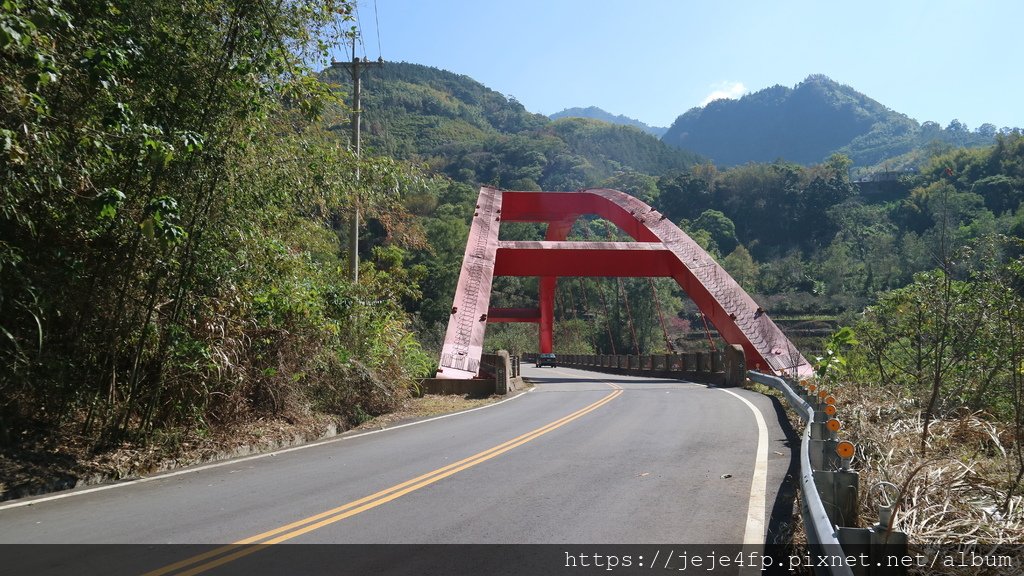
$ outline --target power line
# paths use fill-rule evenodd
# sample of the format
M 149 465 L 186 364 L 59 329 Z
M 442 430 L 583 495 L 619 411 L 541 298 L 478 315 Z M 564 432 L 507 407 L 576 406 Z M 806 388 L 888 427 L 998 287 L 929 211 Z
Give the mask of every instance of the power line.
M 381 42 L 379 20 L 377 6 L 377 2 L 378 1 L 374 0 L 374 13 L 376 30 L 376 34 L 378 46 L 378 55 L 379 59 L 383 59 L 383 54 L 381 46 Z
M 353 56 L 355 53 L 355 44 L 357 40 L 362 48 L 363 61 L 367 59 L 365 43 L 363 38 L 364 36 L 361 32 L 363 28 L 359 11 L 359 1 L 354 2 L 355 8 L 355 17 L 357 30 L 353 39 Z

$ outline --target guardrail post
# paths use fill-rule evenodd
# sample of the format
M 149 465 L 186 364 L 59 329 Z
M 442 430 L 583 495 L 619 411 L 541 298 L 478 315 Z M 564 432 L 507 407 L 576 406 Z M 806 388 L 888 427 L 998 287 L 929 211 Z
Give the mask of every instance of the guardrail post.
M 867 557 L 866 561 L 855 563 L 852 571 L 855 576 L 901 576 L 907 574 L 907 568 L 898 564 L 890 566 L 889 557 L 903 558 L 907 556 L 908 542 L 906 534 L 899 532 L 882 530 L 877 526 L 870 528 L 840 527 L 837 531 L 839 540 L 844 549 L 855 550 L 866 550 Z
M 815 470 L 819 470 L 823 468 L 823 458 L 824 442 L 821 440 L 810 439 L 808 443 L 808 455 L 811 468 Z
M 731 345 L 725 349 L 724 364 L 724 369 L 725 375 L 723 384 L 726 386 L 741 386 L 745 379 L 746 365 L 745 354 L 741 345 Z
M 851 471 L 829 471 L 817 470 L 813 472 L 816 487 L 827 514 L 834 525 L 841 526 L 856 526 L 858 519 L 859 492 L 858 488 L 859 478 L 858 473 Z
M 500 395 L 506 395 L 508 392 L 509 377 L 508 370 L 509 363 L 507 353 L 502 356 L 503 351 L 499 351 L 497 355 L 497 360 L 494 367 L 495 373 L 495 394 Z

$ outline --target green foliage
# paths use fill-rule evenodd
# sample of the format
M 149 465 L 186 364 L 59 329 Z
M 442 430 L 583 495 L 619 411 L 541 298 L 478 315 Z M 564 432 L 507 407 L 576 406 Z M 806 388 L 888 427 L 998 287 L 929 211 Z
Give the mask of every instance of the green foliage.
M 54 0 L 7 0 L 0 19 L 0 241 L 0 436 L 29 419 L 51 426 L 72 422 L 99 446 L 125 439 L 144 440 L 155 432 L 225 426 L 246 418 L 329 407 L 343 419 L 378 413 L 393 405 L 432 363 L 412 337 L 403 303 L 418 299 L 423 270 L 407 263 L 406 247 L 423 246 L 422 230 L 404 208 L 433 183 L 416 171 L 387 158 L 357 159 L 317 124 L 317 115 L 338 108 L 338 97 L 303 64 L 325 59 L 348 3 L 338 0 L 296 3 L 154 2 L 59 3 Z M 366 245 L 365 282 L 353 287 L 345 278 L 341 226 L 358 197 L 373 237 Z
M 823 355 L 815 358 L 814 369 L 820 379 L 830 378 L 834 373 L 848 365 L 844 350 L 859 343 L 852 329 L 844 326 L 828 337 L 823 346 Z
M 717 210 L 705 210 L 691 225 L 692 230 L 702 230 L 707 232 L 715 252 L 725 254 L 731 253 L 738 246 L 734 223 L 724 214 Z
M 686 168 L 696 161 L 695 155 L 666 146 L 655 137 L 636 128 L 580 118 L 570 118 L 554 121 L 526 111 L 521 104 L 483 86 L 467 77 L 429 67 L 405 63 L 390 63 L 366 74 L 364 131 L 371 147 L 399 158 L 421 160 L 455 180 L 475 186 L 482 184 L 520 190 L 573 190 L 597 185 L 601 181 L 621 172 L 634 172 L 647 175 Z M 345 130 L 345 120 L 338 119 L 332 129 Z M 332 70 L 326 77 L 340 82 L 344 79 Z
M 659 194 L 656 178 L 639 172 L 631 171 L 622 171 L 617 173 L 599 183 L 599 187 L 618 190 L 624 192 L 641 200 L 651 205 L 655 204 Z
M 514 355 L 520 355 L 531 352 L 536 352 L 538 347 L 538 341 L 537 326 L 532 324 L 513 323 L 509 324 L 500 324 L 488 327 L 484 350 L 505 350 Z
M 984 350 L 973 348 L 981 344 L 975 337 L 988 312 L 989 304 L 981 300 L 973 283 L 952 279 L 940 270 L 917 275 L 912 285 L 883 294 L 867 312 L 860 332 L 875 362 L 879 379 L 887 384 L 925 397 L 937 381 L 947 393 L 941 399 L 945 408 L 950 403 L 961 403 L 968 383 L 972 380 L 974 369 L 971 359 Z
M 756 257 L 776 256 L 792 248 L 809 252 L 831 240 L 836 224 L 823 216 L 828 209 L 856 195 L 856 190 L 844 173 L 835 171 L 835 163 L 806 168 L 792 164 L 776 163 L 770 165 L 752 164 L 722 172 L 710 171 L 705 168 L 660 179 L 657 207 L 672 218 L 692 221 L 690 228 L 707 230 L 723 253 L 730 253 L 739 242 L 745 244 Z
M 621 115 L 614 115 L 594 106 L 584 108 L 569 108 L 548 116 L 553 120 L 564 118 L 586 118 L 603 121 L 608 123 L 634 127 L 659 138 L 667 131 L 667 128 L 657 127 L 652 127 L 640 121 Z
M 737 245 L 737 247 L 722 260 L 721 264 L 726 270 L 740 285 L 749 289 L 757 286 L 759 271 L 758 266 L 751 256 L 748 250 L 742 245 Z
M 1024 421 L 1024 389 L 1021 385 L 1021 361 L 1024 344 L 1020 328 L 1024 303 L 1021 297 L 1023 263 L 1011 253 L 1019 251 L 1020 239 L 995 236 L 982 239 L 947 262 L 947 271 L 935 270 L 916 275 L 913 284 L 880 295 L 876 303 L 867 309 L 857 328 L 863 345 L 851 352 L 848 375 L 858 383 L 881 386 L 898 396 L 913 398 L 922 408 L 924 423 L 920 449 L 923 454 L 928 450 L 929 423 L 938 418 L 962 410 L 981 411 L 988 417 L 1011 422 L 1018 433 Z M 1020 450 L 1020 438 L 1013 440 Z

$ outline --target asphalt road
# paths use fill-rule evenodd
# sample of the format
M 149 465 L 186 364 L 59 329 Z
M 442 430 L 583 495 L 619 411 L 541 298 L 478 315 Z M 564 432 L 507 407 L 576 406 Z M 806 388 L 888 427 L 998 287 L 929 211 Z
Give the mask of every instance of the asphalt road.
M 87 489 L 0 504 L 0 544 L 36 543 L 87 544 L 373 543 L 378 544 L 546 544 L 763 543 L 775 508 L 785 517 L 791 509 L 786 480 L 793 453 L 772 399 L 742 389 L 720 389 L 679 381 L 608 375 L 563 368 L 527 368 L 522 372 L 536 384 L 534 390 L 485 408 L 368 434 L 351 435 L 266 456 L 245 458 L 99 489 Z

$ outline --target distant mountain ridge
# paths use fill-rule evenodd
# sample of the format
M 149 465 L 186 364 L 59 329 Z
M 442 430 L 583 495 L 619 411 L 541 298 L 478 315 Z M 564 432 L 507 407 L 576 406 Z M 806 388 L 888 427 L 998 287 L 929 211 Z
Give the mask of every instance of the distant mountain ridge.
M 652 127 L 641 121 L 622 115 L 615 115 L 600 108 L 595 106 L 590 106 L 586 108 L 575 107 L 565 109 L 559 112 L 549 115 L 550 119 L 555 120 L 563 118 L 586 118 L 599 120 L 613 124 L 636 127 L 656 137 L 660 138 L 668 131 L 668 127 Z
M 652 177 L 686 169 L 703 160 L 693 153 L 673 147 L 638 128 L 586 118 L 562 118 L 554 121 L 543 115 L 528 112 L 519 102 L 492 90 L 469 77 L 418 64 L 389 62 L 364 74 L 362 98 L 363 146 L 396 158 L 420 161 L 457 181 L 518 190 L 571 190 L 594 186 L 617 174 L 634 172 Z M 350 82 L 343 71 L 328 69 L 323 74 L 344 91 Z M 330 128 L 346 135 L 348 129 L 348 115 L 340 115 Z
M 936 142 L 966 147 L 992 144 L 996 128 L 988 124 L 974 133 L 955 120 L 945 130 L 933 122 L 921 124 L 905 115 L 894 111 L 848 86 L 840 84 L 823 75 L 812 75 L 792 88 L 777 85 L 744 96 L 737 100 L 716 100 L 701 108 L 694 108 L 678 117 L 661 139 L 668 144 L 706 156 L 718 165 L 730 166 L 753 162 L 769 162 L 781 159 L 802 164 L 819 163 L 836 152 L 848 155 L 856 166 L 871 166 L 898 157 L 910 157 Z
M 364 76 L 364 146 L 398 158 L 423 160 L 460 181 L 511 187 L 541 186 L 547 189 L 568 189 L 596 184 L 616 173 L 634 171 L 657 177 L 708 160 L 722 167 L 780 160 L 806 165 L 821 163 L 837 152 L 847 155 L 858 173 L 916 168 L 932 154 L 945 148 L 985 146 L 994 143 L 997 129 L 989 123 L 973 131 L 954 119 L 946 129 L 933 122 L 920 123 L 825 75 L 812 75 L 792 88 L 776 85 L 733 100 L 717 100 L 680 115 L 659 139 L 650 132 L 657 129 L 623 115 L 613 115 L 597 107 L 570 108 L 548 116 L 528 112 L 519 102 L 490 89 L 467 76 L 418 64 L 390 62 Z M 328 70 L 342 91 L 350 82 L 341 72 Z M 346 130 L 347 117 L 339 117 L 336 130 Z

